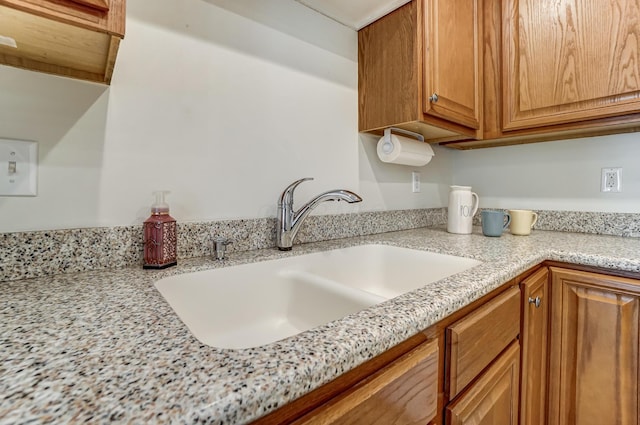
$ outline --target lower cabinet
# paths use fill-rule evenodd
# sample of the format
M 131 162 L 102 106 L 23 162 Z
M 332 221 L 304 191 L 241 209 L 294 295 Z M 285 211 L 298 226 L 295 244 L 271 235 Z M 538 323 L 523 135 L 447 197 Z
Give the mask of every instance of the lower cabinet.
M 438 387 L 439 353 L 438 340 L 432 340 L 417 347 L 371 377 L 365 380 L 346 393 L 334 399 L 293 423 L 298 424 L 339 424 L 424 425 L 436 417 L 438 401 Z
M 519 344 L 521 292 L 517 286 L 513 286 L 456 322 L 447 327 L 446 333 L 448 349 L 448 398 L 450 402 L 446 405 L 445 423 L 449 425 L 518 425 L 520 350 Z
M 447 406 L 446 423 L 452 425 L 518 425 L 519 377 L 520 351 L 518 342 L 514 341 L 504 353 L 500 355 L 488 370 L 458 398 Z
M 521 347 L 522 351 L 521 360 L 521 398 L 520 425 L 544 425 L 546 421 L 547 403 L 546 405 L 547 393 L 548 341 L 550 304 L 549 289 L 549 268 L 543 267 L 521 282 L 522 298 Z
M 638 280 L 603 275 L 594 273 L 551 267 L 552 304 L 549 379 L 549 425 L 600 425 L 604 424 L 639 425 L 639 389 L 640 284 Z

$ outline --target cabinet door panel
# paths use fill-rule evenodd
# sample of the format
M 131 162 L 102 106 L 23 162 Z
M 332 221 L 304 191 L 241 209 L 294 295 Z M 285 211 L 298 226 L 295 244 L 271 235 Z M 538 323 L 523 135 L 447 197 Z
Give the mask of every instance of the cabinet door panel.
M 447 407 L 447 425 L 517 425 L 519 374 L 520 352 L 518 343 L 514 342 L 478 380 L 469 389 Z
M 516 338 L 520 330 L 520 291 L 519 287 L 513 287 L 497 296 L 489 302 L 447 328 L 447 336 L 449 347 L 450 364 L 449 371 L 449 394 L 452 399 L 471 382 Z
M 428 0 L 424 9 L 427 41 L 425 45 L 425 81 L 424 106 L 425 112 L 478 130 L 480 121 L 481 89 L 480 71 L 481 63 L 480 35 L 481 21 L 478 0 Z M 437 94 L 437 101 L 429 100 L 433 94 Z
M 547 366 L 548 346 L 549 304 L 549 271 L 544 267 L 522 282 L 522 328 L 521 333 L 522 355 L 521 411 L 520 425 L 542 425 L 546 423 Z
M 629 279 L 607 277 L 589 273 L 552 268 L 553 306 L 551 346 L 550 383 L 550 424 L 598 425 L 608 423 L 623 425 L 638 425 L 639 372 L 640 314 L 640 282 Z
M 295 422 L 298 425 L 306 424 L 341 425 L 369 424 L 420 425 L 426 424 L 437 415 L 439 355 L 438 339 L 425 343 L 411 351 L 371 378 L 358 385 L 345 395 L 340 396 Z
M 640 14 L 640 4 L 635 0 L 508 0 L 503 3 L 504 129 L 508 130 L 566 123 L 636 112 L 640 110 L 640 25 L 637 18 Z

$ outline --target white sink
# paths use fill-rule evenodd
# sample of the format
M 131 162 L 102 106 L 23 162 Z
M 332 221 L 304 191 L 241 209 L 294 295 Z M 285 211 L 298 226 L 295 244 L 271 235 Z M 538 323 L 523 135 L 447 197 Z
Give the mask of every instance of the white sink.
M 221 348 L 249 348 L 271 343 L 340 318 L 477 265 L 479 261 L 464 258 L 384 245 L 365 245 L 256 263 L 178 275 L 158 280 L 155 286 L 194 335 L 204 344 Z
M 476 260 L 454 256 L 386 245 L 370 244 L 316 253 L 302 256 L 295 266 L 314 274 L 386 298 L 393 298 L 475 266 L 482 262 Z
M 177 275 L 159 280 L 154 284 L 181 319 L 198 339 L 206 345 L 223 348 L 249 348 L 273 342 L 343 317 L 385 300 L 385 298 L 374 296 L 322 278 L 301 272 L 286 270 L 291 258 Z

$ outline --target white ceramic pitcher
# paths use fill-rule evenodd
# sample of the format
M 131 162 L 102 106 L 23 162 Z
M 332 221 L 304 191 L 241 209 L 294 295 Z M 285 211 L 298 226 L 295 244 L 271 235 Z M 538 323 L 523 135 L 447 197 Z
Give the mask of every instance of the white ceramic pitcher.
M 478 211 L 479 199 L 477 194 L 472 192 L 470 186 L 450 186 L 448 213 L 447 231 L 451 233 L 462 234 L 470 234 L 472 231 L 472 222 L 474 214 Z

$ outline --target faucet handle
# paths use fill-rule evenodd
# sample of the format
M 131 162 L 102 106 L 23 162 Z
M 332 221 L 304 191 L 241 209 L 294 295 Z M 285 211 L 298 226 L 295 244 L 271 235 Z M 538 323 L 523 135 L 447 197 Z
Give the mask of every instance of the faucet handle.
M 306 181 L 314 180 L 314 177 L 306 177 L 295 181 L 285 188 L 281 195 L 279 199 L 279 205 L 289 204 L 293 204 L 293 193 L 296 187 L 302 183 Z
M 223 237 L 213 237 L 213 245 L 215 253 L 216 260 L 224 260 L 227 245 L 232 244 L 233 241 Z

